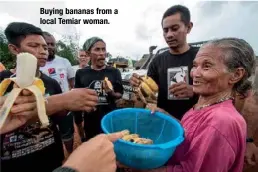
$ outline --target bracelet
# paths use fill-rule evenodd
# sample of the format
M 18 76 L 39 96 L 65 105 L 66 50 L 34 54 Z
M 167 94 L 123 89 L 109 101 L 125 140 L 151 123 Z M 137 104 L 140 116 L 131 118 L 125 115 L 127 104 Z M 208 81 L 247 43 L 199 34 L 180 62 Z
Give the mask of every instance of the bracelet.
M 254 139 L 252 138 L 247 138 L 246 141 L 248 143 L 253 143 L 254 141 Z

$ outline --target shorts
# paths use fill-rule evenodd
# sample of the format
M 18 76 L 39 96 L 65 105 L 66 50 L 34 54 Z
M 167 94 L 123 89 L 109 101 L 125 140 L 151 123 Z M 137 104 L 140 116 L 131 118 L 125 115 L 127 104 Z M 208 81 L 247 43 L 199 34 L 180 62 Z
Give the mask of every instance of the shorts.
M 69 141 L 73 139 L 74 135 L 74 123 L 73 114 L 69 112 L 66 117 L 62 118 L 61 122 L 60 120 L 59 123 L 59 130 L 61 135 L 62 141 Z

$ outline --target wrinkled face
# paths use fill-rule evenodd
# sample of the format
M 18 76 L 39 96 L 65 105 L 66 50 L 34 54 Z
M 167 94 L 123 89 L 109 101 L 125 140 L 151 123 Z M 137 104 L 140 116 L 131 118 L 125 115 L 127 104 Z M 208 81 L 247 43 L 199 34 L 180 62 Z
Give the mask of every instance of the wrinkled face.
M 56 49 L 56 42 L 54 37 L 53 36 L 49 36 L 45 35 L 44 37 L 46 42 L 48 46 L 49 57 L 48 58 L 49 61 L 53 60 L 55 55 Z
M 14 46 L 14 50 L 12 52 L 16 55 L 22 52 L 27 52 L 35 56 L 38 60 L 38 67 L 42 67 L 45 66 L 48 56 L 48 52 L 47 45 L 44 39 L 41 35 L 27 35 L 20 43 L 20 47 L 18 47 Z
M 91 48 L 90 52 L 90 56 L 92 64 L 93 65 L 94 65 L 99 68 L 103 68 L 101 67 L 105 66 L 106 50 L 106 44 L 104 42 L 100 41 L 96 42 Z
M 201 48 L 197 54 L 195 59 L 193 63 L 193 67 L 191 71 L 191 76 L 193 79 L 193 91 L 197 94 L 204 96 L 207 96 L 214 95 L 221 92 L 232 89 L 233 86 L 230 81 L 231 74 L 227 69 L 222 58 L 222 52 L 220 49 L 213 46 L 208 46 Z
M 90 59 L 89 55 L 88 57 L 85 51 L 79 51 L 78 57 L 79 55 L 78 60 L 79 58 L 79 63 L 83 66 L 85 66 L 89 63 Z
M 169 47 L 173 49 L 173 48 L 177 48 L 185 44 L 187 35 L 190 31 L 191 29 L 190 25 L 189 27 L 187 26 L 182 22 L 180 13 L 178 13 L 167 17 L 163 19 L 162 23 L 163 31 L 163 35 Z

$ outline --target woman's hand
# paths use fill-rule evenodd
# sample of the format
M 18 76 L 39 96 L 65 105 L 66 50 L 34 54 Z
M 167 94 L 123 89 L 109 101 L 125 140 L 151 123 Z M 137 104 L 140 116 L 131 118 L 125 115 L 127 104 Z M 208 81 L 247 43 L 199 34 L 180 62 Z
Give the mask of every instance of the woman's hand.
M 168 115 L 171 116 L 170 114 L 163 109 L 159 108 L 158 108 L 156 104 L 147 104 L 146 108 L 151 110 L 151 112 L 152 114 L 156 112 L 160 112 Z

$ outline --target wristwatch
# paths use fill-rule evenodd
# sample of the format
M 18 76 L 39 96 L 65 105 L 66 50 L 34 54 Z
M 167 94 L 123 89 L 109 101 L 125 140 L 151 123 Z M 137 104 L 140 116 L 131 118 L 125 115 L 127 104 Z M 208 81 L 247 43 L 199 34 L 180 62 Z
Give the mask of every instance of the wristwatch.
M 254 141 L 254 139 L 252 138 L 247 138 L 246 141 L 248 143 L 253 143 Z

